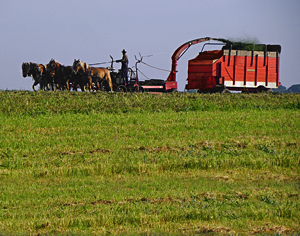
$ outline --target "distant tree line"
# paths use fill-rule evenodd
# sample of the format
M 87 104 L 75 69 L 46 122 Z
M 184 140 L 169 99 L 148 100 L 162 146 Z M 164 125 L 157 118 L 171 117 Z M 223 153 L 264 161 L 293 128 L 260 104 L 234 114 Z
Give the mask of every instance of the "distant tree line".
M 293 85 L 287 89 L 285 86 L 281 85 L 277 88 L 279 89 L 272 89 L 273 92 L 286 93 L 300 93 L 300 84 L 297 84 Z

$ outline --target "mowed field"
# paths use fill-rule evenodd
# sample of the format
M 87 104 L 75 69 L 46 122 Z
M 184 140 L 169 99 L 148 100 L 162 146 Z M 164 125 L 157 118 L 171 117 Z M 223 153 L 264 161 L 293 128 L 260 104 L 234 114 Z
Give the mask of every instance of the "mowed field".
M 300 228 L 300 94 L 196 94 L 180 93 L 155 95 L 146 93 L 100 93 L 0 91 L 0 235 L 90 235 L 113 234 L 134 235 L 138 234 L 155 235 L 166 234 L 247 235 L 251 234 L 266 235 L 299 235 Z

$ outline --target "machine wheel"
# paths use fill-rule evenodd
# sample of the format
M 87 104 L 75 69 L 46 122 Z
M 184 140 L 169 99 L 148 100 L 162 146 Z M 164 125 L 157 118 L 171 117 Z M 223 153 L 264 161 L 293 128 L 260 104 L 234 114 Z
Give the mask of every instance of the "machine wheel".
M 258 93 L 267 92 L 271 89 L 269 89 L 263 86 L 258 86 L 256 90 Z
M 127 92 L 127 88 L 123 85 L 121 85 L 117 87 L 117 92 Z
M 223 93 L 229 93 L 231 92 L 227 89 L 225 88 L 220 92 Z
M 142 92 L 143 94 L 144 90 L 143 87 L 139 86 L 135 86 L 133 89 L 133 92 Z
M 171 89 L 167 91 L 170 93 L 178 93 L 178 90 L 176 89 Z
M 223 93 L 227 93 L 230 91 L 224 86 L 226 85 L 216 85 L 215 88 L 215 92 Z

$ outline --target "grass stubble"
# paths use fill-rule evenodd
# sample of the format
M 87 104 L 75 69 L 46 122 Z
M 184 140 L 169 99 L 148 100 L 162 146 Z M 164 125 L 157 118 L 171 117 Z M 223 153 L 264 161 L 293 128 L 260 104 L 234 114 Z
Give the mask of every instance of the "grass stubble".
M 0 232 L 9 235 L 49 235 L 82 234 L 86 235 L 111 234 L 234 234 L 298 235 L 300 231 L 300 203 L 299 199 L 300 181 L 299 133 L 300 129 L 299 94 L 217 94 L 213 95 L 185 94 L 128 94 L 86 93 L 3 91 L 0 95 Z

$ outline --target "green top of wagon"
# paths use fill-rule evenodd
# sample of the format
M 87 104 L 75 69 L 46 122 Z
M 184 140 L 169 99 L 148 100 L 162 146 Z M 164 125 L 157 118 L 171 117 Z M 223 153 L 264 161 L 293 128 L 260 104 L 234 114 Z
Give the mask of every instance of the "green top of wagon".
M 281 46 L 279 45 L 254 44 L 250 43 L 234 42 L 230 42 L 232 43 L 227 43 L 227 44 L 223 46 L 222 50 L 227 49 L 239 50 L 256 51 L 268 51 L 281 52 Z

